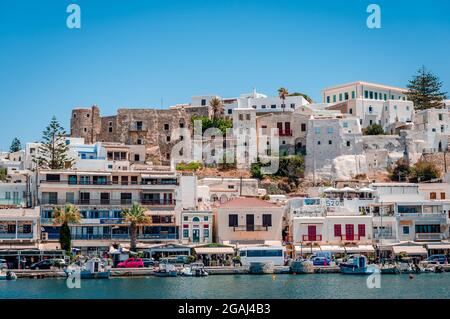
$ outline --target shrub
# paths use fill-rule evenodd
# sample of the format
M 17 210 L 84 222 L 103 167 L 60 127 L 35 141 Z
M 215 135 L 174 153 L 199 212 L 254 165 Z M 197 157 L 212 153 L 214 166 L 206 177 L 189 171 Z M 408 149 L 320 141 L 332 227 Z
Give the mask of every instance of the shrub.
M 372 124 L 363 130 L 364 135 L 384 135 L 385 133 L 382 126 L 378 124 Z

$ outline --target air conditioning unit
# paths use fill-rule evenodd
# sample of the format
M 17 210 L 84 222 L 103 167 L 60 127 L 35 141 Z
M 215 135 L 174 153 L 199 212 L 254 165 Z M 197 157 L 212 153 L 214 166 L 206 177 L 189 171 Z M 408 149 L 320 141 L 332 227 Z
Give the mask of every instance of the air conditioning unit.
M 41 240 L 46 241 L 48 241 L 48 233 L 46 232 L 42 232 L 41 235 Z

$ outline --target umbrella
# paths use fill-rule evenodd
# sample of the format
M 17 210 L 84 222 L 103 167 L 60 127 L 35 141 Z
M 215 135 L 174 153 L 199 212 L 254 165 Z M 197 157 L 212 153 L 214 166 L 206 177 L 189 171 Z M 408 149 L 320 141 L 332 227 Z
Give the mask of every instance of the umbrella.
M 332 187 L 327 187 L 329 188 L 326 188 L 322 191 L 325 193 L 330 192 L 334 192 L 338 191 L 338 190 Z
M 363 192 L 368 193 L 374 192 L 374 190 L 370 188 L 366 187 L 362 187 L 364 188 L 359 189 L 359 192 Z
M 355 189 L 349 187 L 345 187 L 341 189 L 341 191 L 346 192 L 355 192 Z

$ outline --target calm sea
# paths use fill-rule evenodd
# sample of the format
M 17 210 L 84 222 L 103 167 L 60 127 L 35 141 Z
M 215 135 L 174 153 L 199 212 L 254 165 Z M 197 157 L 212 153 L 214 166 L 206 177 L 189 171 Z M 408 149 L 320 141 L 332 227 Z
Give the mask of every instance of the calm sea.
M 430 273 L 415 275 L 412 280 L 406 275 L 382 275 L 381 280 L 381 288 L 367 289 L 366 281 L 367 277 L 335 274 L 295 275 L 218 275 L 201 278 L 178 277 L 174 278 L 143 277 L 137 278 L 112 278 L 108 280 L 81 280 L 81 288 L 68 289 L 65 279 L 19 279 L 15 281 L 0 281 L 0 299 L 14 298 L 25 299 L 43 299 L 47 298 L 66 299 L 76 298 L 87 299 L 147 299 L 212 299 L 216 298 L 231 299 L 239 299 L 252 298 L 261 299 L 268 298 L 272 299 L 285 298 L 293 299 L 298 298 L 344 298 L 348 299 L 357 298 L 443 298 L 450 299 L 450 273 Z

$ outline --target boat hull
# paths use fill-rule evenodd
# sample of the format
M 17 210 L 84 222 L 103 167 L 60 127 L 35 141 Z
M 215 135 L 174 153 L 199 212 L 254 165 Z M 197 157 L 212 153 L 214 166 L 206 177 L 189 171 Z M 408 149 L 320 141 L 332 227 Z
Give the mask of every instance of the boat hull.
M 154 275 L 158 277 L 177 277 L 178 274 L 177 271 L 169 271 L 167 272 L 154 272 Z

